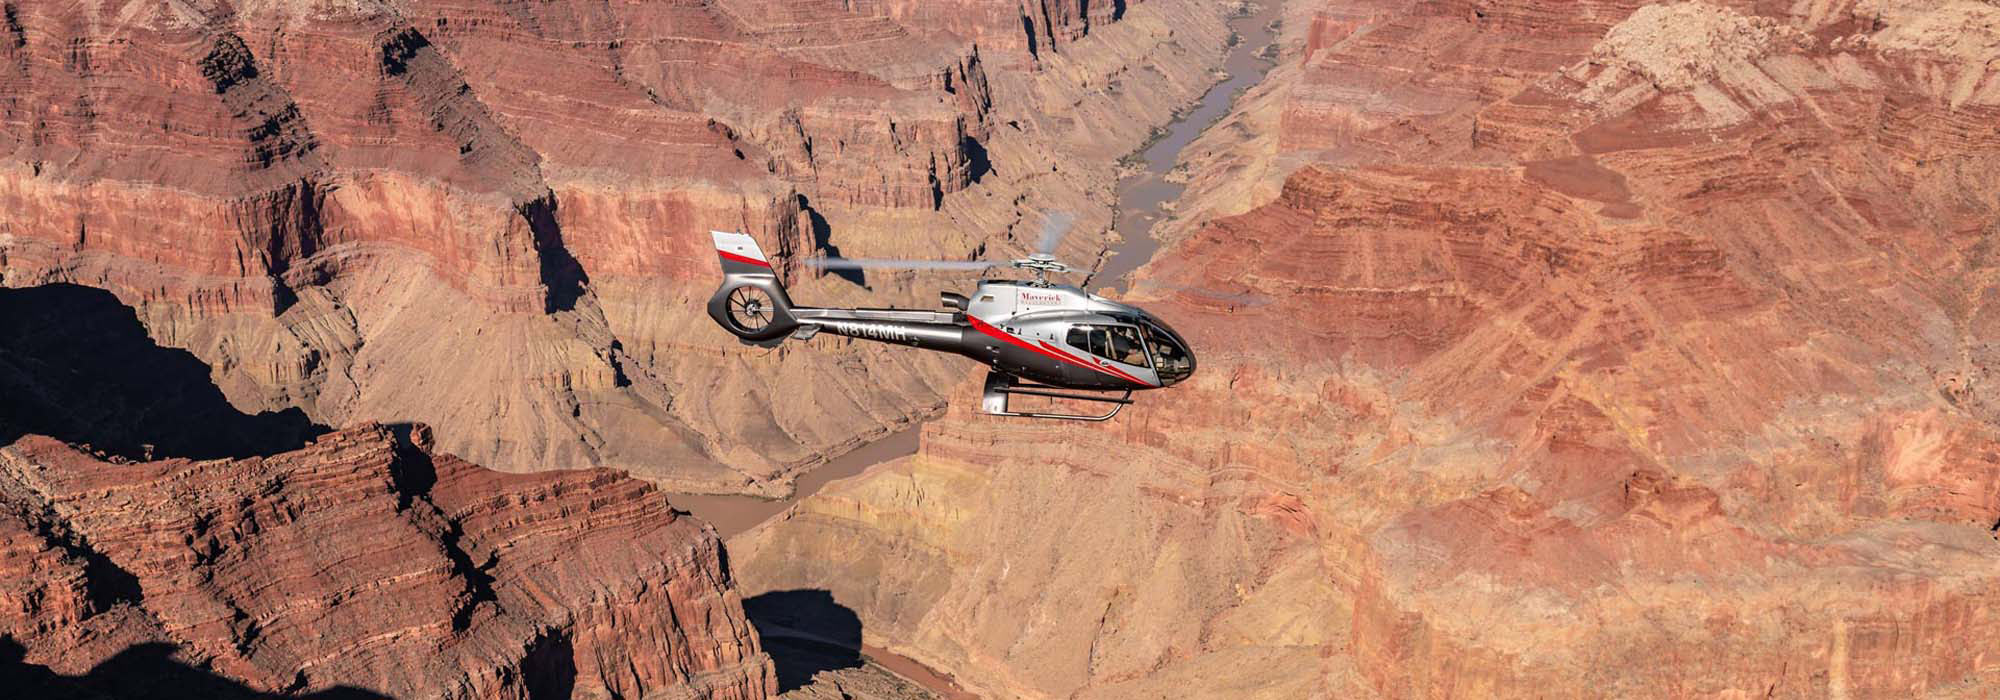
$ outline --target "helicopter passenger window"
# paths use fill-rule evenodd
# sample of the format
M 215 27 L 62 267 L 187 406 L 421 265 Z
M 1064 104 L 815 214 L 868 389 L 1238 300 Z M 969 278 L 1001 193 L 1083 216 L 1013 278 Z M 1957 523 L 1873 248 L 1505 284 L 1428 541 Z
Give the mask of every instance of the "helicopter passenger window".
M 1130 365 L 1150 367 L 1144 345 L 1136 328 L 1125 326 L 1077 326 L 1070 329 L 1066 338 L 1067 344 L 1102 358 Z
M 1095 354 L 1091 347 L 1091 342 L 1095 336 L 1101 336 L 1102 331 L 1094 327 L 1088 326 L 1073 326 L 1067 331 L 1066 343 L 1074 348 Z M 1100 347 L 1104 344 L 1099 340 Z

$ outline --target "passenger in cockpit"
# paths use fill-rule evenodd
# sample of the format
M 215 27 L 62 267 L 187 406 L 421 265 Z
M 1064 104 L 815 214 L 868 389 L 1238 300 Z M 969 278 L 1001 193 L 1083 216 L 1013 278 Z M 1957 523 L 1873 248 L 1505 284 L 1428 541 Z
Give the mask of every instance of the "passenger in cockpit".
M 1111 328 L 1112 356 L 1116 360 L 1125 364 L 1143 367 L 1148 366 L 1136 329 L 1129 327 L 1117 326 Z

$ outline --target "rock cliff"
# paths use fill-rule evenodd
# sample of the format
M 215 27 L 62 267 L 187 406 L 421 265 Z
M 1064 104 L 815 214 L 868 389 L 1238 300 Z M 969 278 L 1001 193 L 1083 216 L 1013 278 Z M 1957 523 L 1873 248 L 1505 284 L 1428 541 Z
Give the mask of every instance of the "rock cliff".
M 1108 218 L 1114 161 L 1202 88 L 1226 35 L 1221 8 L 1189 0 L 1124 3 L 1042 2 L 1014 7 L 943 3 L 699 0 L 626 6 L 450 0 L 418 2 L 8 3 L 0 49 L 0 266 L 0 281 L 11 288 L 66 282 L 107 289 L 135 310 L 151 337 L 205 361 L 232 405 L 251 412 L 297 408 L 322 425 L 418 421 L 434 426 L 444 449 L 505 471 L 607 466 L 686 490 L 782 493 L 795 470 L 936 410 L 963 369 L 952 362 L 830 340 L 776 351 L 743 348 L 712 327 L 699 308 L 716 281 L 708 228 L 750 231 L 778 258 L 798 297 L 829 303 L 934 305 L 936 289 L 963 280 L 898 274 L 815 276 L 797 261 L 814 254 L 971 258 L 1025 251 L 1048 210 L 1077 214 L 1079 252 L 1094 246 Z
M 1199 374 L 1100 427 L 1031 425 L 976 416 L 975 384 L 959 385 L 953 410 L 926 428 L 920 454 L 838 483 L 730 544 L 747 592 L 822 587 L 860 616 L 868 640 L 948 672 L 972 689 L 1003 697 L 1974 697 L 1991 693 L 1999 609 L 1999 434 L 1987 385 L 1993 366 L 1995 267 L 1988 253 L 2000 214 L 1991 186 L 2000 158 L 1999 8 L 1984 2 L 1463 2 L 1291 3 L 1279 68 L 1185 156 L 1189 186 L 1162 253 L 1135 278 L 1135 298 L 1187 334 L 1203 361 Z
M 107 461 L 75 446 L 32 435 L 0 450 L 0 632 L 20 647 L 21 661 L 73 678 L 120 662 L 131 649 L 165 645 L 179 664 L 208 670 L 253 692 L 306 694 L 338 687 L 398 697 L 612 697 L 765 698 L 775 693 L 775 680 L 723 566 L 720 543 L 710 528 L 675 513 L 655 487 L 608 470 L 503 475 L 429 449 L 427 429 L 399 432 L 373 426 L 328 434 L 299 450 L 269 456 L 219 460 Z

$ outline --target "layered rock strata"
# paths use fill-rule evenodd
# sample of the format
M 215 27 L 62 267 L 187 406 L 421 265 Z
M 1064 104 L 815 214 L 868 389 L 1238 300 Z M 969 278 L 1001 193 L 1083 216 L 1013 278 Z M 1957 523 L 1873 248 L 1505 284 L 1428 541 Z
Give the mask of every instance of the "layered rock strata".
M 1991 693 L 1997 625 L 2000 438 L 1985 386 L 1992 369 L 1994 266 L 1985 253 L 2000 217 L 1990 186 L 2000 151 L 2000 78 L 1991 73 L 2000 10 L 1984 2 L 1681 3 L 1380 2 L 1289 8 L 1284 61 L 1192 159 L 1173 243 L 1135 278 L 1138 301 L 1178 326 L 1201 355 L 1199 374 L 1101 427 L 995 421 L 958 408 L 927 428 L 919 455 L 831 485 L 786 516 L 731 541 L 748 592 L 821 586 L 858 613 L 867 636 L 990 695 L 1017 697 L 1467 697 L 1973 697 Z
M 963 368 L 947 360 L 831 341 L 775 352 L 737 346 L 699 311 L 716 281 L 707 229 L 743 230 L 759 236 L 802 298 L 829 303 L 935 303 L 936 288 L 964 280 L 896 274 L 817 276 L 798 262 L 811 254 L 970 258 L 1026 251 L 1049 210 L 1073 211 L 1086 229 L 1074 245 L 1088 251 L 1107 220 L 1112 162 L 1201 86 L 1225 36 L 1219 8 L 1184 0 L 1121 4 L 1051 3 L 931 24 L 943 8 L 895 3 L 684 2 L 630 7 L 472 2 L 8 5 L 0 76 L 0 280 L 10 287 L 65 282 L 104 288 L 135 309 L 152 338 L 206 361 L 232 405 L 249 412 L 299 408 L 319 424 L 424 421 L 448 450 L 503 470 L 611 466 L 687 490 L 783 493 L 791 472 L 936 410 Z
M 302 449 L 270 456 L 219 460 L 107 461 L 77 447 L 36 435 L 0 448 L 0 563 L 8 583 L 0 593 L 0 632 L 21 648 L 21 661 L 60 676 L 82 676 L 133 649 L 165 644 L 178 662 L 263 693 L 308 693 L 338 687 L 398 697 L 670 697 L 745 699 L 775 695 L 773 670 L 743 614 L 712 529 L 675 513 L 655 487 L 608 470 L 505 475 L 429 449 L 425 428 L 406 439 L 386 427 L 365 427 L 326 435 Z

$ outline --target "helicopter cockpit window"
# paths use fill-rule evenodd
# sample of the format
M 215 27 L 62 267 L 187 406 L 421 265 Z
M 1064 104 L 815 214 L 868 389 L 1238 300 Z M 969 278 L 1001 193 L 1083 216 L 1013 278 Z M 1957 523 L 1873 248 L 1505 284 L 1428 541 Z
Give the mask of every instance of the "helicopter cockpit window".
M 1129 326 L 1077 326 L 1070 329 L 1066 338 L 1068 344 L 1102 358 L 1130 365 L 1150 367 L 1144 345 L 1137 329 Z
M 1153 355 L 1154 367 L 1163 383 L 1169 385 L 1180 381 L 1193 374 L 1194 364 L 1192 356 L 1173 334 L 1160 326 L 1150 322 L 1145 325 L 1148 346 Z

